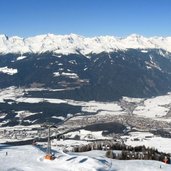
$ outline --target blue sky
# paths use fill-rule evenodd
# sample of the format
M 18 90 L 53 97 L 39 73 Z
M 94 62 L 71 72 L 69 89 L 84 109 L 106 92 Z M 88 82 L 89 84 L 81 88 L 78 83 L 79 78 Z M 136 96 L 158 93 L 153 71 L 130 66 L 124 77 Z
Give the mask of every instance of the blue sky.
M 148 37 L 151 36 L 171 36 L 171 0 L 0 0 L 0 34 L 5 34 L 10 36 L 16 35 L 24 37 L 33 36 L 39 34 L 53 33 L 54 34 L 68 34 L 73 33 L 91 37 L 94 36 L 103 35 L 126 36 L 130 34 L 135 33 L 143 35 Z

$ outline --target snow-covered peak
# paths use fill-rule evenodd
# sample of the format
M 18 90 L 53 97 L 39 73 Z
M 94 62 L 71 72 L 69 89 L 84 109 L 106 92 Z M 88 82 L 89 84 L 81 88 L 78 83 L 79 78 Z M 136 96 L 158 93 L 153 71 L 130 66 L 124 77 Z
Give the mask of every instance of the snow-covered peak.
M 59 54 L 66 54 L 80 53 L 84 55 L 86 55 L 90 53 L 95 53 L 97 54 L 103 52 L 111 52 L 119 49 L 124 50 L 128 49 L 129 48 L 135 48 L 135 49 L 139 48 L 143 49 L 156 48 L 160 48 L 165 50 L 169 52 L 171 52 L 171 37 L 149 37 L 151 38 L 144 37 L 140 35 L 134 34 L 130 35 L 127 37 L 123 38 L 111 36 L 103 36 L 95 37 L 89 38 L 91 37 L 86 37 L 74 34 L 66 35 L 56 35 L 52 34 L 48 33 L 50 34 L 38 35 L 33 37 L 25 38 L 17 37 L 19 36 L 8 37 L 5 35 L 0 35 L 0 53 L 6 54 L 11 53 L 17 53 L 21 54 L 28 53 L 43 53 L 49 51 Z
M 9 39 L 7 38 L 9 37 L 4 34 L 0 34 L 0 39 Z
M 144 37 L 140 35 L 134 33 L 134 34 L 129 35 L 127 38 L 128 39 L 139 39 Z

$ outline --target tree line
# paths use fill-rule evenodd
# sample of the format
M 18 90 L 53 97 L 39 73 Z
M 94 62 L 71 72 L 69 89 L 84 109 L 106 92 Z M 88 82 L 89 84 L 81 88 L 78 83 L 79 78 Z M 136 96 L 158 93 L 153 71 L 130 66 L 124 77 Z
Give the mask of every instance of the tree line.
M 145 160 L 153 160 L 162 161 L 166 163 L 170 163 L 170 154 L 162 152 L 160 152 L 156 149 L 143 146 L 138 146 L 134 147 L 126 145 L 124 143 L 113 141 L 96 141 L 98 142 L 93 142 L 89 144 L 77 146 L 73 147 L 73 152 L 84 152 L 94 150 L 105 150 L 106 152 L 106 157 L 114 159 L 125 160 L 134 160 L 138 159 Z

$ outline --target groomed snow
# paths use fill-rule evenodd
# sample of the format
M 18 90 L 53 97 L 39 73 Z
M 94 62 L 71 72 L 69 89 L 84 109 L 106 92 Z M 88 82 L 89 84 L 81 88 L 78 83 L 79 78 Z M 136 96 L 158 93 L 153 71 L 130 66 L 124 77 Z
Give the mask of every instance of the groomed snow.
M 88 152 L 80 154 L 75 154 L 71 155 L 63 153 L 61 150 L 56 153 L 57 158 L 52 161 L 44 160 L 43 156 L 46 155 L 37 148 L 30 145 L 22 146 L 6 146 L 6 147 L 1 145 L 0 158 L 0 170 L 3 171 L 133 171 L 131 170 L 140 171 L 171 171 L 171 166 L 157 161 L 136 160 L 128 161 L 114 160 L 103 157 L 101 152 L 97 151 L 88 153 Z M 6 156 L 6 152 L 9 154 Z

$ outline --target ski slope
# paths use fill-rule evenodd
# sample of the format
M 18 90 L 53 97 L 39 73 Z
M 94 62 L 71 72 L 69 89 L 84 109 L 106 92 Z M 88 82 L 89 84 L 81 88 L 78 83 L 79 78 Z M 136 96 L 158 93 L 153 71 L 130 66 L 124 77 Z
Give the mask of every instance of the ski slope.
M 115 160 L 106 158 L 102 155 L 102 151 L 93 151 L 80 154 L 81 153 L 72 155 L 66 154 L 60 151 L 56 153 L 57 158 L 53 161 L 43 160 L 44 152 L 35 147 L 30 145 L 22 146 L 4 146 L 0 145 L 0 171 L 133 171 L 131 170 L 140 171 L 171 171 L 171 166 L 157 161 L 153 161 L 137 160 L 127 161 Z M 8 155 L 5 153 L 8 152 Z

